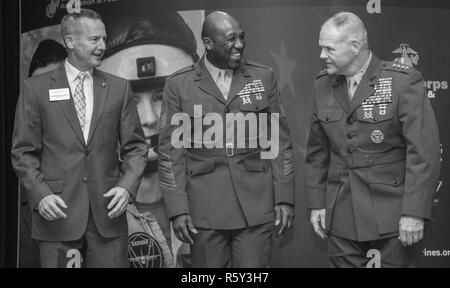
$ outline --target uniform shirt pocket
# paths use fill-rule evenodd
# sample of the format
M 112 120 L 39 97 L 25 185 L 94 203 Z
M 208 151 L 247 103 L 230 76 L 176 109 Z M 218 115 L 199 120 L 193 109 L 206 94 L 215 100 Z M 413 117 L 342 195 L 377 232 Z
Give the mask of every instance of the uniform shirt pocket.
M 325 124 L 332 123 L 338 121 L 342 119 L 343 111 L 344 110 L 338 109 L 322 109 L 318 111 L 318 115 L 317 116 L 320 121 Z
M 393 112 L 392 103 L 384 103 L 369 105 L 362 105 L 357 108 L 356 112 L 358 120 L 364 122 L 373 123 L 377 123 L 389 120 L 393 118 Z

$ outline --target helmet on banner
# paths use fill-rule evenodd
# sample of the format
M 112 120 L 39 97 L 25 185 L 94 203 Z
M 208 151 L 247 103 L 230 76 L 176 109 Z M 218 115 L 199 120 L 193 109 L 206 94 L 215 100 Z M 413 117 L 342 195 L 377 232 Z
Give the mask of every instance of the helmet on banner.
M 196 40 L 192 31 L 177 12 L 150 12 L 143 15 L 127 15 L 108 18 L 103 16 L 108 35 L 104 57 L 102 63 L 98 68 L 101 70 L 129 80 L 137 102 L 137 108 L 146 139 L 149 147 L 148 162 L 136 201 L 147 203 L 154 203 L 162 198 L 157 177 L 157 156 L 156 152 L 158 140 L 158 129 L 162 98 L 162 90 L 166 77 L 185 66 L 191 65 L 198 60 Z
M 30 63 L 28 77 L 41 74 L 52 70 L 59 66 L 67 57 L 67 52 L 65 48 L 61 44 L 54 40 L 50 39 L 45 39 L 38 44 L 38 46 L 33 55 Z
M 177 12 L 162 12 L 143 15 L 133 15 L 115 18 L 111 24 L 108 24 L 108 19 L 105 19 L 105 24 L 108 29 L 108 39 L 106 44 L 107 48 L 105 52 L 103 62 L 99 69 L 113 74 L 131 81 L 132 86 L 138 86 L 164 82 L 165 77 L 180 69 L 197 61 L 198 57 L 196 53 L 196 40 L 191 30 Z

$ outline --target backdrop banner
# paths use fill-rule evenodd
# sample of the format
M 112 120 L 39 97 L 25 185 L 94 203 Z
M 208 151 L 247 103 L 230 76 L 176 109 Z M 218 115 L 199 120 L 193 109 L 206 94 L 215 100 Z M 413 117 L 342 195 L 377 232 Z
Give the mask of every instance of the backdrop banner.
M 274 68 L 277 73 L 282 96 L 295 146 L 296 190 L 296 214 L 294 227 L 288 234 L 276 239 L 272 257 L 272 267 L 328 267 L 326 242 L 316 236 L 309 222 L 309 216 L 306 206 L 307 195 L 306 190 L 304 161 L 308 127 L 312 110 L 312 85 L 316 75 L 324 68 L 319 56 L 318 38 L 321 24 L 332 15 L 340 11 L 350 11 L 360 16 L 366 25 L 371 50 L 382 60 L 395 61 L 415 67 L 423 74 L 427 95 L 432 103 L 439 127 L 442 150 L 442 165 L 441 174 L 434 201 L 433 221 L 426 224 L 424 240 L 417 245 L 417 267 L 450 267 L 450 225 L 449 168 L 450 129 L 445 128 L 450 122 L 450 94 L 449 90 L 450 72 L 450 35 L 447 30 L 450 25 L 450 4 L 437 3 L 445 1 L 388 1 L 379 0 L 339 1 L 279 0 L 245 1 L 224 1 L 214 0 L 206 1 L 82 0 L 80 6 L 97 10 L 105 19 L 135 14 L 143 14 L 147 11 L 178 11 L 194 33 L 197 43 L 197 54 L 202 55 L 203 51 L 200 34 L 203 17 L 213 10 L 222 10 L 231 14 L 240 22 L 245 31 L 247 46 L 245 53 L 246 58 Z M 59 24 L 68 4 L 75 10 L 76 5 L 68 0 L 21 0 L 22 33 L 21 79 L 27 78 L 31 58 L 39 42 L 47 38 L 63 43 L 59 31 Z M 31 257 L 30 252 L 20 253 L 21 257 Z M 204 12 L 200 13 L 188 13 L 193 10 Z M 21 238 L 30 236 L 24 232 Z

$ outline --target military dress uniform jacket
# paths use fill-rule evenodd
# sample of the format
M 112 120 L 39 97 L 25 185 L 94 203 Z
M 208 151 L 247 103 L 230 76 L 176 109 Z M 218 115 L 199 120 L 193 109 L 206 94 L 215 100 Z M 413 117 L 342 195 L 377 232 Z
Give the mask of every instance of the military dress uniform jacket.
M 400 215 L 416 216 L 427 219 L 431 217 L 432 202 L 440 169 L 440 146 L 437 126 L 432 108 L 426 95 L 422 75 L 413 68 L 390 62 L 383 62 L 373 56 L 370 64 L 357 88 L 351 101 L 349 100 L 346 81 L 344 75 L 329 75 L 325 72 L 320 73 L 314 83 L 314 99 L 312 122 L 309 135 L 306 160 L 307 182 L 309 194 L 309 209 L 326 209 L 326 229 L 333 235 L 359 241 L 368 241 L 397 235 Z
M 94 98 L 92 118 L 88 140 L 84 139 L 74 105 L 72 95 L 67 100 L 49 101 L 49 90 L 66 88 L 70 90 L 64 64 L 55 70 L 26 80 L 17 104 L 14 131 L 12 139 L 12 164 L 21 182 L 26 190 L 28 202 L 32 210 L 32 238 L 45 241 L 70 241 L 80 239 L 86 230 L 89 215 L 91 212 L 98 230 L 105 239 L 128 235 L 126 213 L 113 219 L 109 219 L 107 205 L 112 198 L 106 198 L 102 195 L 115 186 L 122 187 L 135 196 L 145 167 L 147 150 L 143 132 L 128 81 L 107 73 L 94 69 L 92 74 Z M 41 199 L 52 194 L 59 195 L 69 207 L 64 210 L 68 218 L 50 222 L 40 216 L 36 208 Z M 122 161 L 121 167 L 118 157 L 118 146 L 120 142 Z
M 191 214 L 195 226 L 208 229 L 235 229 L 262 224 L 274 220 L 274 204 L 279 203 L 294 204 L 294 179 L 293 152 L 287 122 L 281 107 L 278 87 L 274 74 L 270 68 L 254 63 L 244 61 L 239 69 L 235 69 L 227 100 L 223 96 L 207 70 L 202 59 L 198 63 L 176 72 L 166 79 L 161 114 L 159 151 L 160 155 L 159 163 L 160 181 L 169 218 L 183 214 Z M 245 115 L 254 114 L 258 120 L 261 113 L 270 113 L 279 120 L 279 154 L 273 159 L 260 159 L 260 149 L 248 146 L 251 137 L 247 130 L 245 136 L 231 133 L 227 134 L 233 122 L 226 120 L 226 113 L 241 113 Z M 189 143 L 194 143 L 189 147 L 175 148 L 171 142 L 172 135 L 180 126 L 177 121 L 171 123 L 173 116 L 179 112 L 187 113 L 188 122 L 192 122 L 188 135 L 194 128 L 195 121 L 200 121 L 201 135 L 205 134 L 212 123 L 201 123 L 209 113 L 216 113 L 217 122 L 223 122 L 223 135 L 216 135 L 218 143 L 223 141 L 223 148 L 206 149 L 204 142 L 199 149 L 195 136 L 186 136 Z M 202 111 L 195 111 L 194 105 L 201 105 Z M 227 143 L 231 143 L 234 149 L 225 149 Z M 246 144 L 245 148 L 239 148 L 238 142 Z M 266 117 L 271 120 L 271 114 Z

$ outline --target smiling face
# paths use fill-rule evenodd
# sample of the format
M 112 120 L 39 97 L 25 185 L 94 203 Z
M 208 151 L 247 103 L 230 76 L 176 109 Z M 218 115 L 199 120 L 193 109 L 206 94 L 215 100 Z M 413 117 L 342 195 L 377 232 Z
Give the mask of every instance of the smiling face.
M 238 23 L 232 18 L 222 19 L 217 23 L 216 23 L 213 35 L 204 39 L 207 52 L 207 57 L 210 62 L 219 68 L 224 69 L 235 69 L 239 67 L 243 58 L 243 54 L 245 47 L 245 34 Z
M 357 55 L 355 53 L 354 47 L 352 47 L 351 43 L 346 35 L 342 31 L 338 31 L 336 28 L 331 25 L 325 25 L 322 29 L 320 33 L 319 40 L 319 45 L 321 48 L 320 58 L 325 61 L 327 73 L 331 75 L 336 74 L 344 75 L 348 76 L 351 75 L 351 69 L 353 65 Z
M 103 55 L 106 47 L 105 43 L 106 39 L 106 34 L 105 27 L 102 21 L 98 19 L 82 18 L 77 21 L 74 21 L 74 26 L 72 32 L 65 38 L 67 46 L 69 49 L 68 58 L 70 63 L 80 71 L 85 71 L 101 65 Z

